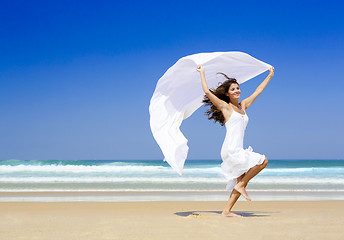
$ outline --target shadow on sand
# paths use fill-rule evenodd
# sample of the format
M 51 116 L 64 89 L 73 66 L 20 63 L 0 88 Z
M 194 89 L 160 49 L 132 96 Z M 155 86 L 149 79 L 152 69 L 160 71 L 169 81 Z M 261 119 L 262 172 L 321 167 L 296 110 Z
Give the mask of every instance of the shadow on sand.
M 251 211 L 233 211 L 233 213 L 238 214 L 244 217 L 267 217 L 271 215 L 267 214 L 270 212 Z M 213 213 L 221 215 L 222 211 L 189 211 L 185 212 L 176 212 L 173 214 L 183 217 L 196 216 L 200 216 L 201 213 Z

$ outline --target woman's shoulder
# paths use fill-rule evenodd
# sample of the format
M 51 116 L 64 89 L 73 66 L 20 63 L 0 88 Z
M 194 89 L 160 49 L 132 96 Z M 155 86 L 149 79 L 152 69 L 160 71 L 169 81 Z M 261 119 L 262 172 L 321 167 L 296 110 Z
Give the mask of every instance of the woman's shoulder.
M 227 104 L 223 106 L 222 111 L 222 112 L 225 111 L 230 113 L 234 110 L 233 109 L 230 104 Z
M 225 122 L 227 122 L 232 114 L 234 110 L 233 109 L 230 105 L 229 103 L 228 105 L 223 108 L 222 109 L 221 111 L 223 116 L 225 120 Z
M 238 104 L 245 110 L 247 109 L 245 100 L 243 100 Z

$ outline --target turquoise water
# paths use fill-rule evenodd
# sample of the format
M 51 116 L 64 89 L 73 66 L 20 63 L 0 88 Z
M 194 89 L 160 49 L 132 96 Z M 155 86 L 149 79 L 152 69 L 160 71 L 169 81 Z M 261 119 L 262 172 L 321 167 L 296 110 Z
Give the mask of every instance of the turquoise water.
M 100 191 L 125 192 L 138 191 L 144 192 L 151 191 L 167 192 L 180 191 L 214 191 L 225 191 L 226 181 L 221 172 L 221 160 L 187 160 L 183 171 L 183 175 L 179 176 L 167 163 L 160 160 L 143 160 L 131 161 L 91 160 L 73 161 L 45 160 L 1 160 L 0 165 L 0 192 L 34 192 L 39 191 L 43 192 L 60 191 Z M 344 160 L 270 160 L 267 168 L 252 180 L 248 187 L 249 191 L 263 192 L 304 191 L 319 191 L 344 192 Z

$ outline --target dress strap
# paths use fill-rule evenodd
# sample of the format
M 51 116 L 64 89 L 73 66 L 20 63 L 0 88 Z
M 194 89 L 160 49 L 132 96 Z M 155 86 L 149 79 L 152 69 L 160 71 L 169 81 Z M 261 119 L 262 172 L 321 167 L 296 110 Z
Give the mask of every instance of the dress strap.
M 247 115 L 246 112 L 245 106 L 244 108 L 241 104 L 241 101 L 239 104 L 243 110 L 245 114 L 246 115 Z

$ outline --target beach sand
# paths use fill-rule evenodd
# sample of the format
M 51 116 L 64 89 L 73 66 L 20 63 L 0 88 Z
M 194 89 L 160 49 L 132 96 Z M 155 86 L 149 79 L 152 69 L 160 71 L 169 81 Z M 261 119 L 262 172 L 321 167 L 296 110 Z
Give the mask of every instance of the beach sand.
M 0 240 L 25 239 L 83 239 L 87 240 L 118 239 L 162 240 L 169 239 L 276 239 L 286 239 L 290 240 L 299 239 L 322 239 L 326 240 L 335 239 L 344 239 L 344 201 L 276 201 L 272 202 L 264 201 L 251 202 L 241 201 L 236 204 L 233 211 L 246 217 L 241 218 L 224 218 L 220 214 L 226 202 L 182 202 L 178 201 L 172 202 L 53 202 L 48 203 L 40 202 L 0 202 Z

